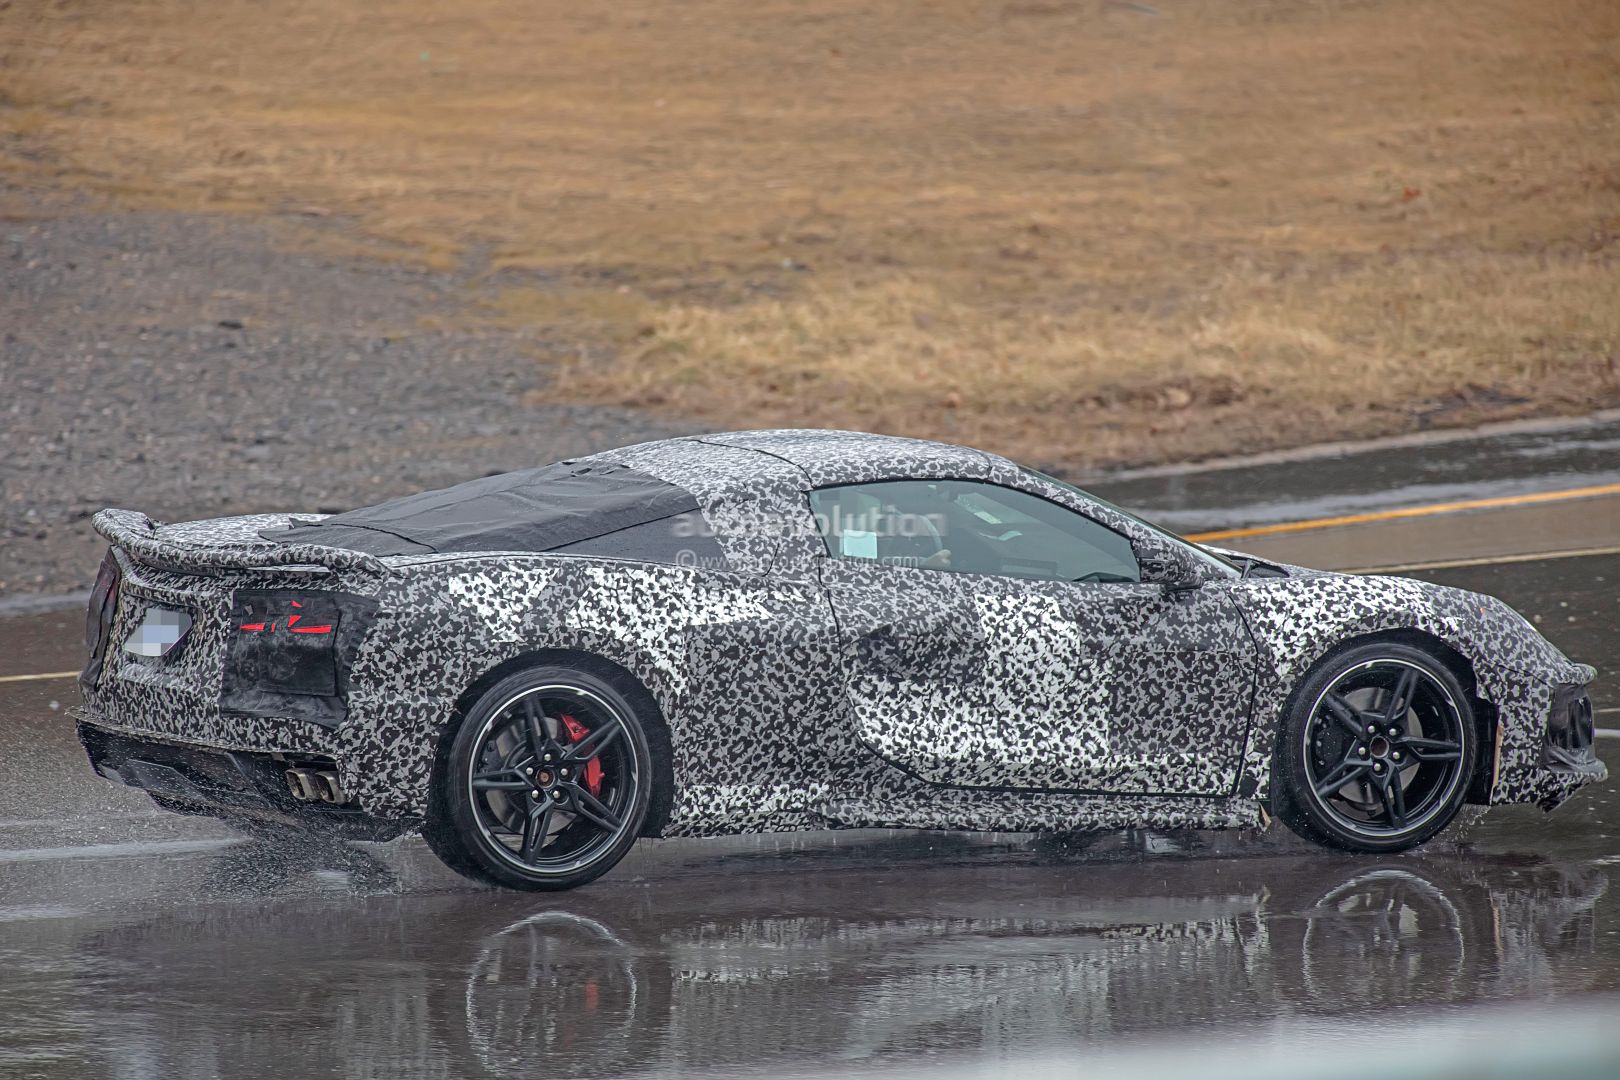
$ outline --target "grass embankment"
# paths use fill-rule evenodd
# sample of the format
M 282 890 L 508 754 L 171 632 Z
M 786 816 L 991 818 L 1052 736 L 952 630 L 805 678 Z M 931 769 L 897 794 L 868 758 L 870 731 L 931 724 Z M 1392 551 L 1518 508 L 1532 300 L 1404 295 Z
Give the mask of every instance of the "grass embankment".
M 532 0 L 287 0 L 129 0 L 13 4 L 0 8 L 0 169 L 13 185 L 82 186 L 137 205 L 322 214 L 351 222 L 361 250 L 449 266 L 473 251 L 491 267 L 547 270 L 550 280 L 486 296 L 467 317 L 542 326 L 563 360 L 548 394 L 673 411 L 719 425 L 826 424 L 949 437 L 1068 467 L 1202 455 L 1523 413 L 1572 412 L 1620 401 L 1620 7 L 1609 0 L 1193 0 L 873 4 L 860 0 L 631 0 L 607 6 Z

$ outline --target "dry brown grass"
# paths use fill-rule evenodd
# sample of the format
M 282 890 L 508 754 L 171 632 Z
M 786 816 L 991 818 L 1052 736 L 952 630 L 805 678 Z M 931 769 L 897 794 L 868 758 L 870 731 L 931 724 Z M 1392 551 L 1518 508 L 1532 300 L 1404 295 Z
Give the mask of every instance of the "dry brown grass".
M 550 393 L 672 410 L 721 424 L 822 423 L 953 437 L 1062 466 L 1198 455 L 1522 412 L 1573 411 L 1620 402 L 1620 6 L 1606 0 L 1151 0 L 1155 15 L 1116 0 L 865 3 L 851 0 L 629 0 L 599 7 L 534 0 L 438 2 L 109 0 L 99 4 L 16 1 L 0 10 L 0 165 L 13 183 L 86 186 L 136 203 L 281 211 L 311 206 L 352 218 L 361 241 L 445 266 L 470 244 L 488 245 L 495 266 L 548 270 L 556 283 L 506 292 L 468 317 L 543 323 L 577 355 Z

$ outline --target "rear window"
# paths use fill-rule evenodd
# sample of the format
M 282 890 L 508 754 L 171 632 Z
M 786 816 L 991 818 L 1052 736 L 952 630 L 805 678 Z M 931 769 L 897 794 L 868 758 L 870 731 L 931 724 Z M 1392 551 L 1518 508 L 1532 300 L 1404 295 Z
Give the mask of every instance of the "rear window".
M 538 468 L 485 477 L 448 488 L 412 495 L 313 522 L 292 521 L 287 528 L 267 530 L 259 535 L 276 542 L 320 544 L 381 555 L 407 555 L 491 551 L 541 552 L 571 550 L 595 542 L 600 553 L 613 548 L 677 554 L 661 537 L 675 538 L 678 523 L 700 516 L 697 498 L 684 489 L 622 464 L 562 462 Z
M 722 547 L 697 511 L 644 523 L 554 549 L 555 553 L 575 554 L 653 563 L 664 563 L 699 568 L 722 569 L 728 566 Z

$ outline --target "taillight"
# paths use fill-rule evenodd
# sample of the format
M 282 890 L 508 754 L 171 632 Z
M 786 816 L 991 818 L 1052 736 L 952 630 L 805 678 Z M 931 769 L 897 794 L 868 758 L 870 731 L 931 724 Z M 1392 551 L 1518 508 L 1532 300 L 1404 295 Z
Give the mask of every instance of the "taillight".
M 341 721 L 346 711 L 347 672 L 377 606 L 373 599 L 345 593 L 295 590 L 240 590 L 233 594 L 221 696 L 221 711 L 235 714 L 306 719 L 330 725 Z
M 87 689 L 94 689 L 99 682 L 116 607 L 120 570 L 113 549 L 109 549 L 102 560 L 88 604 L 85 635 L 87 660 L 80 677 L 81 684 Z

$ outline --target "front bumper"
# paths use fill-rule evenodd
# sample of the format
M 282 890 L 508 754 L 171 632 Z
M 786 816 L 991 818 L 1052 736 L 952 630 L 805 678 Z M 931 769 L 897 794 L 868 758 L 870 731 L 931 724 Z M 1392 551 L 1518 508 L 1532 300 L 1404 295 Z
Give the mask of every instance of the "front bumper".
M 1591 666 L 1566 662 L 1535 674 L 1478 664 L 1481 696 L 1488 704 L 1495 737 L 1495 756 L 1489 799 L 1476 799 L 1493 805 L 1530 803 L 1551 811 L 1586 785 L 1606 780 L 1610 771 L 1595 751 L 1593 711 L 1587 688 L 1597 673 Z
M 356 807 L 300 801 L 293 796 L 286 783 L 288 762 L 270 754 L 220 750 L 129 735 L 79 720 L 76 729 L 94 770 L 104 777 L 151 793 L 165 807 L 178 811 L 300 829 L 348 839 L 381 841 L 391 839 L 408 830 L 408 823 L 377 818 Z
M 1532 803 L 1547 811 L 1553 810 L 1584 786 L 1608 779 L 1608 767 L 1589 750 L 1584 759 L 1571 754 L 1561 760 L 1551 760 L 1533 773 L 1513 801 Z
M 1594 711 L 1584 682 L 1559 684 L 1553 688 L 1541 753 L 1532 784 L 1543 788 L 1523 801 L 1533 802 L 1547 810 L 1553 809 L 1585 784 L 1601 781 L 1607 778 L 1608 770 L 1596 753 Z

